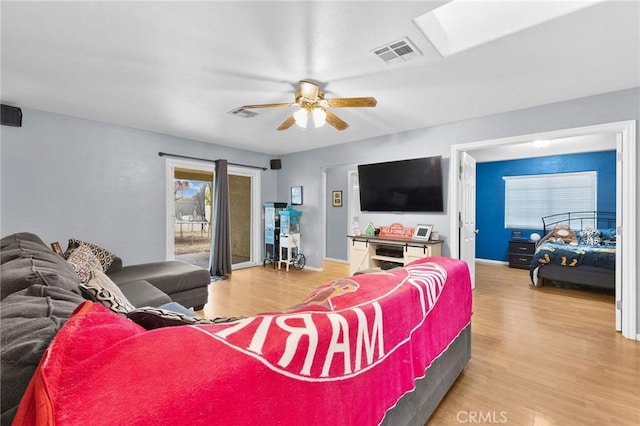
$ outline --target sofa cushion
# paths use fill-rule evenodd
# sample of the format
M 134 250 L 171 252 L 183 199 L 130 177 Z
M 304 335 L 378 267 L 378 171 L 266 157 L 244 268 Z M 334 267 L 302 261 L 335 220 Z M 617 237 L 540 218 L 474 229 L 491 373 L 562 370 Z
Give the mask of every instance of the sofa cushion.
M 172 300 L 186 307 L 192 307 L 196 310 L 201 310 L 208 301 L 208 286 L 202 286 L 204 287 L 195 288 L 190 290 L 184 291 L 177 293 L 171 293 L 170 296 Z
M 91 243 L 83 241 L 78 239 L 73 238 L 68 240 L 68 246 L 63 256 L 68 259 L 74 251 L 78 248 L 83 244 L 89 246 L 94 255 L 98 258 L 104 272 L 106 272 L 116 258 L 115 254 L 112 253 L 106 249 L 101 247 L 96 244 Z
M 55 253 L 34 234 L 28 233 L 18 233 L 4 237 L 1 241 L 0 262 L 1 298 L 26 288 L 34 284 L 38 284 L 66 288 L 79 294 L 77 286 L 80 282 L 72 267 L 60 256 Z
M 4 249 L 8 245 L 18 242 L 23 241 L 27 241 L 36 243 L 46 248 L 47 246 L 42 240 L 42 239 L 35 234 L 27 232 L 19 232 L 21 233 L 16 233 L 8 235 L 4 237 L 0 241 L 0 249 Z
M 13 259 L 4 263 L 0 267 L 0 281 L 1 285 L 0 300 L 13 293 L 37 284 L 63 288 L 79 294 L 79 290 L 78 286 L 81 282 L 78 276 L 75 272 L 72 266 L 59 256 L 54 254 L 62 262 L 46 256 L 34 255 L 26 257 L 21 257 Z
M 6 297 L 0 304 L 0 333 L 2 340 L 0 347 L 1 369 L 0 374 L 2 378 L 0 395 L 2 408 L 1 421 L 3 425 L 10 424 L 23 394 L 45 350 L 56 334 L 72 313 L 84 300 L 81 296 L 65 289 L 36 284 Z
M 71 253 L 67 260 L 74 268 L 75 271 L 79 276 L 82 283 L 86 283 L 91 279 L 93 270 L 98 269 L 102 270 L 102 265 L 91 249 L 88 245 L 82 244 Z
M 160 290 L 169 295 L 199 287 L 208 286 L 211 280 L 209 271 L 203 268 L 180 261 L 168 261 L 128 266 L 124 267 L 121 271 L 110 275 L 110 278 L 119 285 L 132 281 L 141 280 L 146 280 Z
M 171 297 L 154 286 L 145 280 L 137 280 L 118 285 L 131 304 L 137 307 L 150 306 L 157 307 L 172 301 Z
M 59 261 L 64 259 L 47 247 L 31 241 L 26 240 L 24 241 L 18 241 L 4 247 L 0 252 L 0 263 L 4 263 L 21 257 L 34 257 L 38 258 L 49 259 L 52 261 Z

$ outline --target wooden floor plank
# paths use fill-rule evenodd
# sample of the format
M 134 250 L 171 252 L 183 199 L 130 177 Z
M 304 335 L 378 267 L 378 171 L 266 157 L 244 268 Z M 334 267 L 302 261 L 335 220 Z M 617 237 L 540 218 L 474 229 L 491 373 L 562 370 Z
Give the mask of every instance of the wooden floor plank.
M 535 288 L 529 285 L 528 271 L 509 268 L 505 266 L 478 262 L 476 266 L 476 287 L 473 293 L 472 358 L 465 371 L 454 385 L 431 418 L 428 426 L 471 424 L 546 425 L 640 425 L 640 343 L 627 340 L 614 330 L 614 297 L 607 293 L 561 288 Z M 348 264 L 326 261 L 322 272 L 273 269 L 270 265 L 233 271 L 230 279 L 211 283 L 209 301 L 203 313 L 208 317 L 247 315 L 284 309 L 297 303 L 319 284 L 348 275 Z

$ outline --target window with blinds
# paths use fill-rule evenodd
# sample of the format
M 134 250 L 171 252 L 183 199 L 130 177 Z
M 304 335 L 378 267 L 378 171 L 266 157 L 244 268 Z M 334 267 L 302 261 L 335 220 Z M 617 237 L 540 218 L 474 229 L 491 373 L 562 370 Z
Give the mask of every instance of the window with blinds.
M 577 211 L 595 211 L 597 204 L 597 171 L 587 171 L 585 172 L 514 176 L 502 176 L 505 183 L 505 228 L 542 229 L 542 216 Z

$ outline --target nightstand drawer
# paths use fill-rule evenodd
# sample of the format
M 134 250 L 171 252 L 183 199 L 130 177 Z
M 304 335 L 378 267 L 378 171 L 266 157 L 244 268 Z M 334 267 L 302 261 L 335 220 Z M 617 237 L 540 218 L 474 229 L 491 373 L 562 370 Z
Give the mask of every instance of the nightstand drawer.
M 533 259 L 533 255 L 513 254 L 509 254 L 509 267 L 523 267 L 526 269 L 528 269 Z
M 533 259 L 533 256 L 535 252 L 536 243 L 528 240 L 518 240 L 517 239 L 509 241 L 508 251 L 509 267 L 515 268 L 528 269 Z
M 535 251 L 535 243 L 527 241 L 509 241 L 509 253 L 520 254 L 524 254 L 533 255 Z

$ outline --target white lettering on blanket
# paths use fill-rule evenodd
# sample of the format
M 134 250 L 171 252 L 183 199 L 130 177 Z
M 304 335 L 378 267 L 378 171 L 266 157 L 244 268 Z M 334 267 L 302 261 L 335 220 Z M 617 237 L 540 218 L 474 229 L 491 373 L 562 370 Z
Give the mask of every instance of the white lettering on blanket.
M 445 284 L 447 275 L 445 269 L 434 263 L 423 263 L 404 268 L 406 276 L 395 276 L 391 278 L 380 275 L 381 294 L 373 300 L 367 300 L 346 308 L 328 312 L 315 310 L 289 313 L 262 315 L 246 318 L 229 325 L 201 326 L 194 327 L 241 352 L 256 358 L 273 370 L 288 376 L 311 381 L 339 380 L 360 374 L 381 362 L 392 353 L 410 340 L 412 334 L 423 322 L 440 295 Z M 397 293 L 410 291 L 410 287 L 417 290 L 419 297 L 405 297 L 398 301 Z M 403 310 L 402 314 L 397 313 L 398 308 Z

